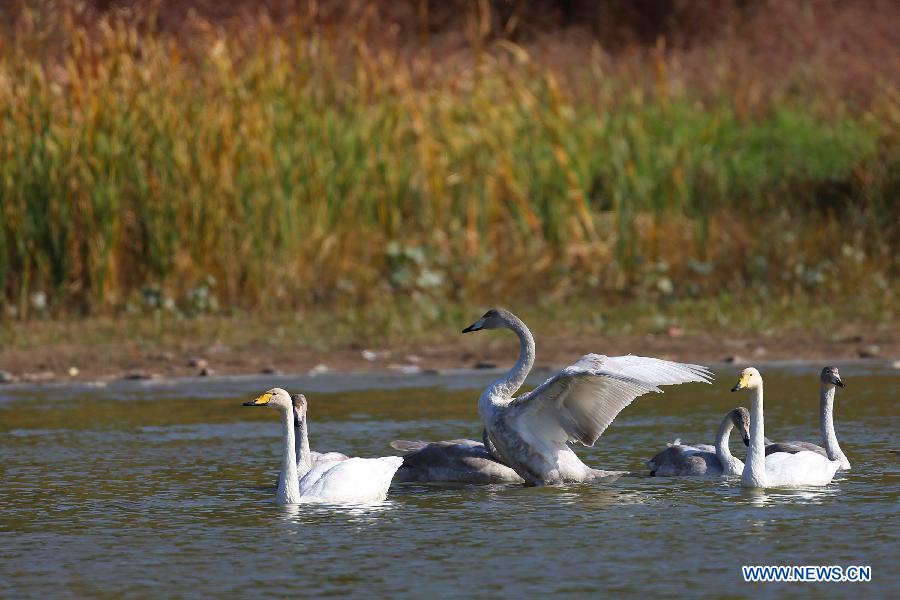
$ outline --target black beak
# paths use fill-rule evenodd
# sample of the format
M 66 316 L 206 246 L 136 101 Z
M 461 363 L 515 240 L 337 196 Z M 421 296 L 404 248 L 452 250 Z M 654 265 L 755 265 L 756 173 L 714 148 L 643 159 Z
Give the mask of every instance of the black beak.
M 483 327 L 481 326 L 476 322 L 462 330 L 461 333 L 467 333 L 481 330 Z
M 244 406 L 266 406 L 266 404 L 258 404 L 253 400 L 245 402 L 241 405 Z
M 735 384 L 731 389 L 731 392 L 736 392 L 740 390 L 740 383 Z
M 832 383 L 838 387 L 844 388 L 845 387 L 843 382 L 842 381 L 839 377 L 833 377 L 832 379 Z
M 749 436 L 743 434 L 742 439 L 745 446 L 749 447 Z

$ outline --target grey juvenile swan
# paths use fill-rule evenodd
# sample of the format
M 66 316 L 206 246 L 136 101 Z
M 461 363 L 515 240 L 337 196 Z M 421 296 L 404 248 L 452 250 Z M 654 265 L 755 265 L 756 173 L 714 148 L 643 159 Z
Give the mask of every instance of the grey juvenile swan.
M 833 409 L 836 387 L 844 388 L 844 384 L 836 367 L 826 365 L 820 375 L 820 404 L 819 419 L 820 429 L 824 443 L 824 447 L 809 442 L 799 441 L 778 442 L 766 444 L 765 455 L 780 452 L 794 453 L 804 450 L 808 450 L 826 457 L 831 460 L 840 462 L 839 470 L 850 470 L 851 466 L 849 462 L 838 443 L 834 427 L 833 414 Z
M 404 452 L 403 464 L 394 477 L 396 482 L 437 482 L 490 483 L 523 483 L 523 479 L 512 469 L 498 461 L 486 448 L 483 443 L 467 439 L 432 442 L 396 440 L 390 446 Z
M 733 476 L 742 474 L 744 463 L 731 454 L 729 444 L 731 430 L 737 427 L 745 444 L 749 444 L 749 411 L 742 407 L 737 407 L 726 414 L 720 425 L 714 446 L 704 444 L 686 445 L 678 440 L 646 462 L 652 476 L 662 477 L 681 476 Z
M 639 396 L 651 392 L 661 392 L 658 386 L 695 382 L 709 382 L 712 374 L 704 367 L 630 355 L 617 357 L 588 354 L 528 393 L 513 397 L 525 380 L 534 363 L 535 347 L 533 336 L 523 322 L 510 312 L 502 309 L 491 309 L 462 333 L 487 329 L 507 328 L 516 333 L 520 342 L 520 357 L 508 373 L 488 386 L 480 396 L 478 407 L 485 429 L 490 452 L 512 468 L 530 485 L 577 482 L 617 477 L 622 474 L 590 468 L 581 461 L 567 444 L 573 441 L 592 446 L 621 410 Z

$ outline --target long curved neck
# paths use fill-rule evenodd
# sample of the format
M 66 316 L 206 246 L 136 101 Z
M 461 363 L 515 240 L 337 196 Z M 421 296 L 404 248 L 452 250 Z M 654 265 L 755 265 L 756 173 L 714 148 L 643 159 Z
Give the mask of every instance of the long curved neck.
M 722 421 L 718 430 L 715 445 L 716 455 L 723 467 L 723 471 L 727 474 L 737 474 L 733 472 L 735 464 L 735 460 L 730 451 L 729 443 L 731 430 L 735 427 L 729 413 Z
M 742 474 L 742 482 L 745 486 L 754 487 L 766 487 L 765 456 L 764 418 L 763 403 L 763 388 L 761 383 L 759 387 L 751 389 L 750 440 L 746 461 Z
M 300 496 L 295 446 L 294 421 L 292 411 L 282 410 L 283 440 L 282 466 L 276 498 L 276 502 L 284 504 L 298 503 Z
M 520 343 L 520 354 L 516 363 L 505 376 L 492 383 L 490 388 L 494 397 L 500 396 L 507 400 L 511 399 L 513 394 L 522 386 L 534 363 L 535 357 L 535 344 L 533 336 L 525 324 L 514 315 L 506 321 L 506 326 L 516 334 Z
M 835 460 L 840 461 L 843 469 L 849 469 L 850 465 L 848 460 L 839 446 L 834 427 L 833 418 L 833 404 L 836 391 L 834 387 L 823 384 L 820 389 L 820 428 L 828 458 L 833 461 Z
M 298 476 L 301 477 L 310 471 L 312 467 L 312 461 L 310 448 L 308 438 L 307 421 L 305 415 L 294 428 L 297 440 L 296 449 L 296 460 L 298 471 Z

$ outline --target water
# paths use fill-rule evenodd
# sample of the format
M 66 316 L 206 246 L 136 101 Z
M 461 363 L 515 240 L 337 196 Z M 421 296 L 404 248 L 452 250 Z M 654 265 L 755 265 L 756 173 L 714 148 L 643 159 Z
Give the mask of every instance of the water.
M 123 383 L 102 387 L 0 388 L 0 597 L 234 595 L 477 596 L 570 595 L 750 597 L 805 596 L 898 597 L 898 454 L 898 376 L 895 370 L 857 366 L 841 368 L 848 389 L 837 392 L 837 433 L 854 468 L 826 487 L 791 491 L 745 491 L 734 482 L 629 476 L 609 485 L 587 484 L 540 488 L 514 486 L 394 485 L 385 503 L 356 509 L 319 506 L 281 507 L 273 503 L 280 429 L 275 411 L 240 407 L 242 401 L 274 384 L 309 395 L 312 447 L 369 456 L 391 454 L 390 440 L 480 437 L 474 402 L 487 375 L 320 377 L 181 381 L 166 383 Z M 619 416 L 595 448 L 578 450 L 588 465 L 643 472 L 643 462 L 673 438 L 711 442 L 721 415 L 749 398 L 728 392 L 738 371 L 728 367 L 714 386 L 686 385 L 639 399 Z M 817 440 L 817 367 L 763 368 L 767 383 L 766 412 L 769 438 Z M 872 565 L 873 581 L 867 584 L 744 584 L 740 572 L 741 564 Z

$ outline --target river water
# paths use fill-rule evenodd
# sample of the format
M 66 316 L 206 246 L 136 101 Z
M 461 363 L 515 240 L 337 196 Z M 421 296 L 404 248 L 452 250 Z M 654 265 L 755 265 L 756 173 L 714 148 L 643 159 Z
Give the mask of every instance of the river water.
M 281 428 L 274 410 L 246 410 L 240 403 L 274 385 L 308 394 L 311 447 L 365 456 L 392 455 L 391 439 L 481 438 L 475 400 L 492 373 L 244 378 L 0 388 L 0 597 L 117 596 L 375 596 L 514 597 L 543 594 L 581 596 L 606 592 L 617 597 L 900 597 L 898 503 L 900 496 L 900 442 L 897 438 L 900 371 L 858 363 L 840 367 L 847 389 L 838 391 L 835 410 L 837 434 L 854 468 L 822 489 L 743 491 L 737 481 L 650 478 L 642 463 L 674 438 L 712 443 L 719 420 L 730 408 L 750 402 L 746 394 L 729 394 L 739 369 L 719 367 L 715 384 L 668 387 L 665 394 L 642 397 L 620 414 L 595 447 L 577 450 L 589 465 L 635 472 L 613 483 L 533 488 L 518 486 L 394 485 L 385 503 L 366 507 L 278 506 L 273 503 Z M 766 384 L 766 433 L 769 438 L 817 441 L 817 375 L 822 365 L 762 366 Z M 872 583 L 743 583 L 740 566 L 761 565 L 871 565 Z M 742 458 L 745 450 L 733 438 L 732 451 Z M 539 383 L 548 373 L 537 372 L 528 383 Z

